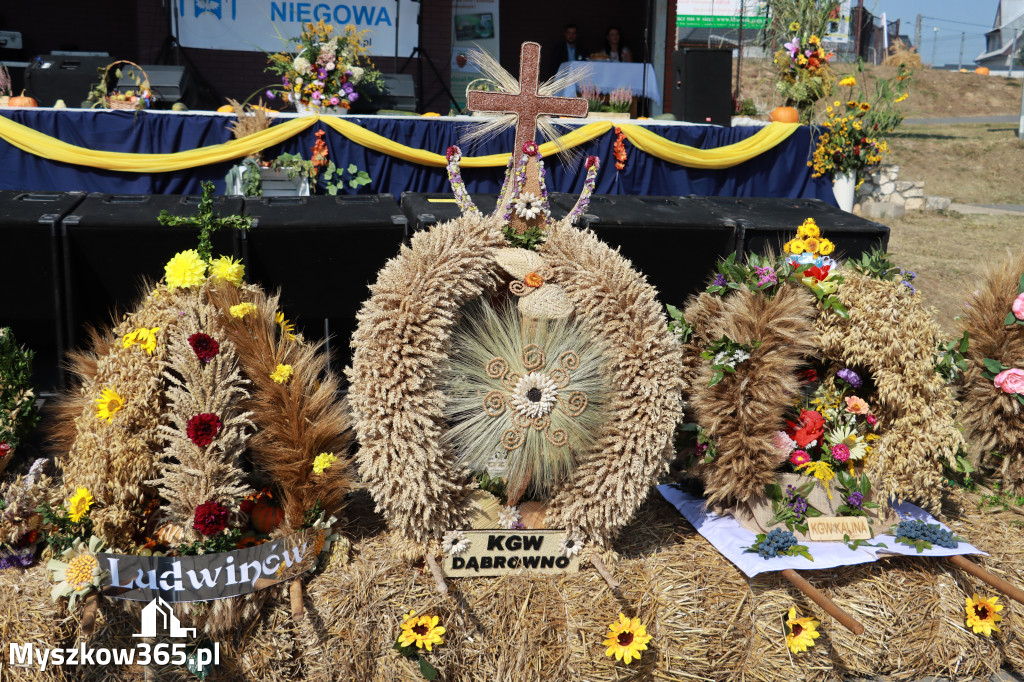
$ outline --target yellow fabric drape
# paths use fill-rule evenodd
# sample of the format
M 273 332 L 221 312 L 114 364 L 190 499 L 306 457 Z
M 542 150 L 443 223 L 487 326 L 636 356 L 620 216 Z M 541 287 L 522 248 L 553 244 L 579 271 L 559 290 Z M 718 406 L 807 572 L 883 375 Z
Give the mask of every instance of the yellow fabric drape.
M 107 170 L 144 173 L 167 172 L 203 166 L 244 157 L 267 147 L 283 142 L 314 124 L 316 119 L 311 117 L 299 117 L 237 140 L 186 151 L 160 154 L 127 153 L 92 150 L 67 143 L 0 116 L 0 137 L 23 151 L 57 161 Z
M 67 143 L 0 116 L 0 138 L 28 153 L 63 162 L 116 171 L 146 173 L 175 171 L 242 158 L 289 139 L 320 120 L 354 143 L 391 156 L 422 165 L 443 167 L 447 162 L 443 154 L 402 145 L 352 122 L 333 116 L 314 116 L 298 117 L 240 139 L 191 150 L 162 154 L 138 154 L 92 150 Z M 795 132 L 799 125 L 773 122 L 750 137 L 734 144 L 712 149 L 699 149 L 670 141 L 642 126 L 627 124 L 618 126 L 623 134 L 637 149 L 669 162 L 694 168 L 723 169 L 745 162 L 776 146 Z M 579 127 L 560 138 L 563 147 L 574 148 L 610 131 L 614 125 L 608 121 L 601 121 Z M 498 167 L 508 165 L 509 153 L 463 158 L 461 164 L 465 168 Z M 542 155 L 550 156 L 558 150 L 554 141 L 540 145 Z

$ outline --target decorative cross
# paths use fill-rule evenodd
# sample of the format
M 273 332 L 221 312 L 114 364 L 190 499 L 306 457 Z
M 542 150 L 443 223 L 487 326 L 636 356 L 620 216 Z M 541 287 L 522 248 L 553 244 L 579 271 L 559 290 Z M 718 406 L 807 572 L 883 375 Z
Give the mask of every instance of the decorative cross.
M 587 113 L 587 99 L 546 96 L 538 95 L 539 80 L 540 44 L 533 42 L 524 42 L 521 47 L 519 86 L 519 94 L 476 91 L 469 91 L 467 102 L 470 109 L 481 112 L 515 113 L 518 117 L 513 155 L 516 166 L 523 152 L 523 146 L 528 142 L 535 141 L 538 116 L 543 115 L 557 115 L 575 117 L 585 117 Z

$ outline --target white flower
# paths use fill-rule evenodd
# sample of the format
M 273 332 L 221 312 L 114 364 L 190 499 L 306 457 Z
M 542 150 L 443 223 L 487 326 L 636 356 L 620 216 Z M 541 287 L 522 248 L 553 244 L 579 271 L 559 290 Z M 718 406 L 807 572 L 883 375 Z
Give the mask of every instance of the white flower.
M 356 66 L 353 66 L 351 69 L 352 75 L 349 80 L 353 85 L 359 83 L 362 79 L 364 75 L 364 68 Z
M 517 507 L 513 506 L 505 506 L 499 514 L 499 525 L 505 529 L 512 529 L 521 519 L 521 515 Z
M 849 450 L 850 454 L 850 461 L 856 461 L 862 459 L 867 453 L 867 443 L 859 439 L 853 426 L 847 425 L 841 425 L 828 433 L 826 440 L 833 445 L 841 444 L 845 444 Z
M 296 57 L 293 61 L 293 68 L 299 73 L 306 73 L 311 71 L 311 65 L 308 59 L 301 57 Z
M 334 62 L 330 62 L 326 64 L 324 68 L 328 71 L 333 71 L 336 67 L 336 66 Z
M 570 557 L 579 554 L 583 548 L 584 544 L 578 537 L 567 537 L 560 542 L 558 546 L 558 550 L 564 557 Z
M 518 413 L 531 419 L 537 418 L 549 413 L 554 406 L 557 398 L 557 387 L 553 381 L 545 375 L 537 372 L 530 372 L 518 381 L 512 392 L 512 403 Z
M 457 530 L 445 532 L 442 541 L 442 549 L 445 555 L 458 555 L 465 551 L 470 546 L 471 542 L 466 536 L 464 532 Z
M 520 217 L 526 220 L 530 220 L 538 216 L 543 210 L 540 198 L 530 192 L 518 195 L 515 206 L 516 214 Z

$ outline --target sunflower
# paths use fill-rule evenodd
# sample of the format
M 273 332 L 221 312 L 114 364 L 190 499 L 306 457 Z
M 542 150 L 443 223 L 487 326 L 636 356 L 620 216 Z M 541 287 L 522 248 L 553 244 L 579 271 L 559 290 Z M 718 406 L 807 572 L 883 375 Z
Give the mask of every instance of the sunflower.
M 786 243 L 783 248 L 786 253 L 790 253 L 796 255 L 803 253 L 806 249 L 803 239 L 795 238 Z
M 102 391 L 101 397 L 95 400 L 97 407 L 97 418 L 101 419 L 105 419 L 110 423 L 113 419 L 113 415 L 123 407 L 124 401 L 115 389 L 107 388 Z
M 231 306 L 229 310 L 232 317 L 240 319 L 244 318 L 248 314 L 257 312 L 256 306 L 250 302 L 245 302 Z
M 156 348 L 156 333 L 161 328 L 159 326 L 152 328 L 141 327 L 125 335 L 122 340 L 122 344 L 124 348 L 128 348 L 135 344 L 140 345 L 148 355 L 152 355 Z
M 860 109 L 865 112 L 869 111 L 871 109 L 871 105 L 870 104 L 866 102 L 862 102 L 861 104 L 860 102 Z
M 811 237 L 816 238 L 820 236 L 820 230 L 813 218 L 807 218 L 797 229 L 798 237 L 804 238 L 805 237 Z
M 795 607 L 790 607 L 786 624 L 786 643 L 792 653 L 799 653 L 805 651 L 810 647 L 814 646 L 814 640 L 821 635 L 816 629 L 820 623 L 812 617 L 796 618 Z
M 640 652 L 647 649 L 647 644 L 653 637 L 646 633 L 645 626 L 641 624 L 639 618 L 630 619 L 620 612 L 619 620 L 609 625 L 610 632 L 603 645 L 608 647 L 606 651 L 606 656 L 615 656 L 616 660 L 622 660 L 628 665 L 634 658 L 639 660 L 641 656 Z
M 810 253 L 813 254 L 817 253 L 820 247 L 820 242 L 818 238 L 814 237 L 808 237 L 803 240 L 805 249 Z
M 401 625 L 402 630 L 398 641 L 401 646 L 412 646 L 419 649 L 432 650 L 432 646 L 444 644 L 441 635 L 446 632 L 445 628 L 438 626 L 439 616 L 416 616 L 416 611 L 410 611 Z
M 275 321 L 280 327 L 283 336 L 289 340 L 295 340 L 296 336 L 294 333 L 294 325 L 286 319 L 282 311 L 278 311 L 275 315 Z
M 64 596 L 70 596 L 69 609 L 73 609 L 77 598 L 84 595 L 101 584 L 104 572 L 100 568 L 99 560 L 96 555 L 103 550 L 103 542 L 93 535 L 87 543 L 78 539 L 73 545 L 62 553 L 60 559 L 51 559 L 47 565 L 47 569 L 53 572 L 52 578 L 57 583 L 50 592 L 53 602 Z
M 825 256 L 829 255 L 834 251 L 835 247 L 834 243 L 829 240 L 825 238 L 821 238 L 818 253 Z
M 839 81 L 838 85 L 843 87 L 847 87 L 847 86 L 851 87 L 856 86 L 856 78 L 852 76 L 848 76 Z
M 992 632 L 1001 632 L 1000 628 L 995 624 L 1003 618 L 997 613 L 1003 609 L 1003 605 L 997 604 L 998 596 L 986 598 L 981 598 L 976 593 L 970 598 L 966 599 L 966 626 L 972 628 L 974 633 L 991 636 Z
M 77 523 L 88 513 L 89 509 L 95 500 L 85 487 L 78 487 L 75 493 L 68 501 L 68 509 L 70 518 L 72 522 Z

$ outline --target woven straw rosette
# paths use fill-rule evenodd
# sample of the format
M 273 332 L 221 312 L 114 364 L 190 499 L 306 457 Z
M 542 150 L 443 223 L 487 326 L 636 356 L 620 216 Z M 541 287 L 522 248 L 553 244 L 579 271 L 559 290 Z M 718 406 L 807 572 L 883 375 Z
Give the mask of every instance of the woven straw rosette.
M 509 172 L 495 215 L 483 216 L 465 193 L 459 170 L 460 150 L 449 148 L 449 172 L 463 216 L 420 233 L 381 271 L 358 317 L 348 399 L 355 418 L 360 473 L 390 526 L 415 545 L 438 539 L 447 531 L 470 526 L 480 503 L 493 510 L 498 507 L 477 484 L 497 459 L 506 485 L 502 502 L 521 525 L 564 529 L 580 540 L 603 548 L 632 517 L 666 467 L 672 453 L 672 433 L 681 414 L 678 345 L 667 331 L 655 290 L 619 255 L 591 233 L 574 228 L 570 220 L 550 221 L 540 155 L 531 143 L 516 160 L 520 173 Z M 596 158 L 588 163 L 588 182 L 573 217 L 584 209 L 597 171 Z M 533 250 L 515 245 L 517 235 L 540 234 L 543 240 Z M 508 509 L 517 505 L 541 512 L 525 515 Z

